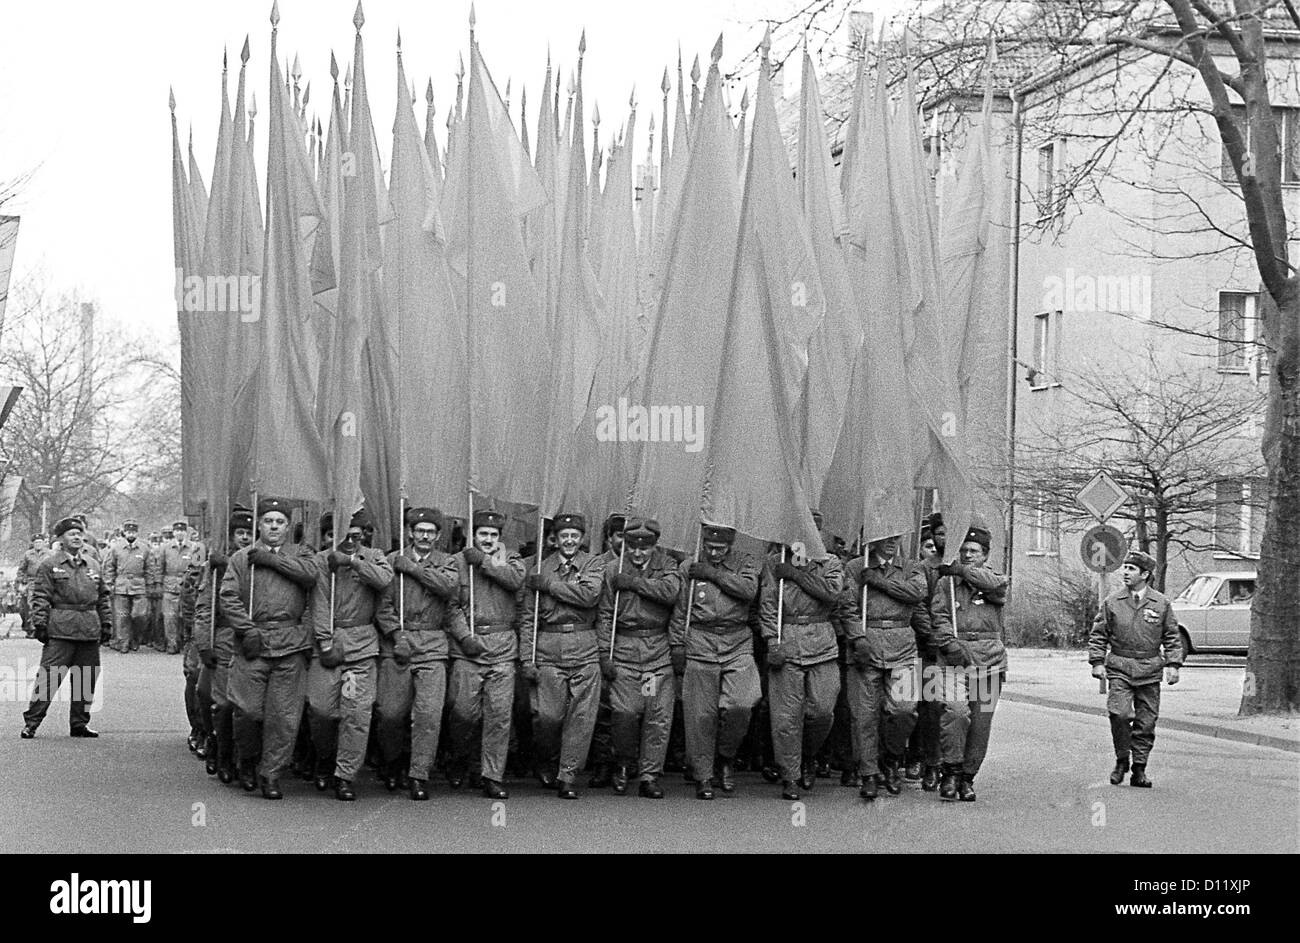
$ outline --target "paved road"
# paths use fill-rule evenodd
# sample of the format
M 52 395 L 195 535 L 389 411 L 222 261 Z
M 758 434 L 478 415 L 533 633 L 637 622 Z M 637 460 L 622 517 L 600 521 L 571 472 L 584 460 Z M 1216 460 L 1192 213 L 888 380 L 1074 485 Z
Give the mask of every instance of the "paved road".
M 532 783 L 516 783 L 503 809 L 476 795 L 453 794 L 439 781 L 428 803 L 413 803 L 364 778 L 358 803 L 342 804 L 299 781 L 286 782 L 286 800 L 274 804 L 207 777 L 184 745 L 179 659 L 155 655 L 107 656 L 103 707 L 93 723 L 104 736 L 94 742 L 67 738 L 64 706 L 55 705 L 35 741 L 19 741 L 21 703 L 5 703 L 0 710 L 0 848 L 7 852 L 66 851 L 206 852 L 453 851 L 835 851 L 1300 852 L 1300 756 L 1176 731 L 1160 734 L 1150 771 L 1157 785 L 1151 791 L 1109 786 L 1109 734 L 1104 722 L 1087 715 L 1009 702 L 1000 705 L 989 759 L 977 783 L 981 799 L 974 804 L 944 803 L 914 787 L 868 806 L 834 780 L 825 780 L 796 807 L 755 776 L 741 777 L 738 797 L 702 803 L 678 776 L 667 777 L 668 798 L 658 802 L 585 790 L 581 802 L 564 802 Z M 36 662 L 40 648 L 27 640 L 0 641 L 0 667 Z

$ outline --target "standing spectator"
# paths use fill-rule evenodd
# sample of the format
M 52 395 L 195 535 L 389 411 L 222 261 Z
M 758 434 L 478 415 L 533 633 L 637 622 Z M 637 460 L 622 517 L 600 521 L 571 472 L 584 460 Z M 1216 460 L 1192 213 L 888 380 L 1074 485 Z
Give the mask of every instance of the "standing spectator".
M 189 526 L 187 521 L 179 520 L 173 524 L 173 540 L 163 545 L 160 556 L 162 599 L 162 614 L 167 654 L 176 654 L 179 650 L 180 593 L 186 573 L 191 566 L 203 566 L 203 549 L 201 545 L 189 539 Z
M 155 585 L 161 596 L 161 584 L 157 557 L 139 539 L 139 523 L 128 519 L 122 526 L 124 539 L 121 545 L 113 549 L 104 562 L 104 581 L 112 595 L 113 636 L 112 646 L 117 652 L 135 651 L 146 637 L 149 615 L 149 596 Z

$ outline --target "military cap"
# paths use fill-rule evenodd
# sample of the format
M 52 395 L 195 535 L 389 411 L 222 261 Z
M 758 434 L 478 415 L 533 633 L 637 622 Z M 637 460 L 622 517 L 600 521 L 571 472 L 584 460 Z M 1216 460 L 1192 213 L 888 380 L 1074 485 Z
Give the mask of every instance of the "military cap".
M 75 520 L 80 521 L 84 525 L 88 522 L 88 518 L 85 512 L 79 512 L 69 516 Z
M 362 507 L 353 513 L 350 518 L 349 527 L 370 528 L 374 527 L 373 516 L 368 509 Z
M 624 539 L 628 546 L 654 546 L 660 537 L 661 529 L 658 521 L 652 518 L 629 518 L 625 522 L 622 531 Z
M 177 520 L 173 523 L 172 528 L 173 530 L 177 528 L 184 528 L 188 529 L 189 525 L 188 520 Z
M 430 523 L 434 525 L 441 531 L 445 525 L 444 515 L 438 508 L 430 507 L 411 507 L 406 512 L 406 523 L 412 527 L 421 523 Z
M 269 513 L 275 512 L 283 514 L 287 519 L 290 515 L 291 509 L 290 503 L 287 499 L 279 497 L 262 497 L 258 499 L 257 510 L 257 516 L 259 519 Z
M 990 532 L 987 528 L 978 525 L 970 527 L 963 542 L 977 542 L 987 554 L 991 544 L 991 536 Z
M 237 529 L 246 529 L 251 530 L 253 525 L 253 517 L 251 509 L 237 504 L 231 511 L 228 521 L 228 530 L 232 533 Z
M 556 533 L 564 529 L 576 529 L 584 533 L 587 533 L 587 525 L 585 517 L 581 514 L 571 513 L 563 513 L 557 514 L 554 519 L 553 528 Z
M 920 539 L 921 543 L 933 539 L 933 532 L 929 524 L 926 524 L 922 526 L 920 533 Z
M 41 540 L 47 539 L 45 534 L 41 533 L 33 533 L 31 539 L 32 541 Z
M 504 514 L 498 511 L 490 509 L 483 509 L 475 512 L 473 519 L 473 528 L 476 530 L 480 528 L 487 527 L 493 528 L 501 530 L 505 523 L 506 519 Z
M 1131 564 L 1135 566 L 1140 570 L 1148 572 L 1154 572 L 1157 566 L 1155 559 L 1150 555 L 1142 551 L 1134 550 L 1128 553 L 1124 560 L 1124 564 Z
M 933 530 L 944 525 L 944 521 L 942 512 L 936 511 L 925 517 L 923 523 L 928 526 Z
M 706 524 L 702 526 L 702 542 L 733 544 L 736 536 L 736 532 L 734 528 L 722 525 Z
M 615 512 L 609 515 L 606 519 L 604 525 L 606 535 L 625 530 L 627 518 L 624 514 Z
M 133 519 L 127 519 L 122 524 L 123 530 L 134 528 L 133 529 L 139 530 L 139 523 Z
M 73 517 L 66 517 L 55 523 L 52 532 L 56 539 L 60 538 L 69 531 L 73 530 L 84 531 L 84 527 L 80 521 Z
M 333 513 L 328 511 L 322 514 L 319 523 L 319 530 L 321 535 L 333 531 Z

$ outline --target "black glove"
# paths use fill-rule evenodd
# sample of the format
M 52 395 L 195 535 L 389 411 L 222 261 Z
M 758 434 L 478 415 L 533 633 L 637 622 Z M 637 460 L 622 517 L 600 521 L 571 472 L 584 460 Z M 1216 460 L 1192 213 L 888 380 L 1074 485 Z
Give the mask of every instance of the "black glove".
M 540 678 L 540 673 L 535 663 L 531 661 L 520 661 L 520 671 L 526 682 L 532 685 L 536 685 Z
M 199 658 L 203 665 L 209 669 L 215 669 L 218 665 L 218 657 L 216 652 L 211 649 L 200 649 L 198 653 Z
M 34 628 L 34 637 L 43 645 L 47 643 L 48 639 L 48 629 L 44 626 L 39 626 Z
M 396 664 L 403 666 L 410 664 L 412 652 L 409 636 L 404 630 L 398 630 L 394 643 L 393 657 Z
M 690 579 L 713 582 L 716 576 L 716 568 L 708 563 L 702 562 L 693 562 L 688 567 L 688 575 Z
M 351 561 L 351 555 L 338 550 L 331 550 L 327 556 L 327 561 L 330 571 L 334 572 L 343 567 L 347 567 Z
M 780 562 L 773 566 L 772 571 L 775 577 L 780 580 L 796 580 L 802 571 L 789 562 Z
M 101 625 L 101 631 L 99 640 L 101 644 L 105 644 L 112 640 L 112 629 L 111 624 Z
M 395 572 L 405 574 L 414 577 L 418 575 L 421 570 L 420 565 L 410 558 L 404 555 L 399 555 L 394 560 L 392 565 Z
M 214 570 L 223 568 L 228 565 L 229 559 L 226 555 L 214 550 L 208 557 L 208 567 Z
M 616 665 L 608 657 L 602 656 L 600 659 L 600 671 L 605 681 L 612 683 L 616 679 L 618 671 Z
M 770 647 L 766 657 L 767 667 L 772 670 L 780 670 L 784 665 L 786 661 L 786 653 L 784 649 L 784 645 Z
M 260 631 L 256 629 L 251 629 L 246 631 L 240 640 L 241 652 L 246 660 L 252 660 L 258 658 L 263 651 L 262 638 Z
M 962 667 L 970 666 L 972 662 L 967 646 L 959 641 L 952 641 L 943 649 L 944 661 L 950 664 Z
M 854 664 L 859 668 L 864 669 L 868 667 L 870 661 L 869 656 L 868 641 L 864 638 L 858 638 L 853 640 L 852 644 L 851 657 Z
M 670 656 L 674 673 L 679 676 L 683 675 L 686 667 L 686 650 L 684 645 L 672 645 L 670 648 Z
M 944 563 L 935 568 L 939 576 L 960 576 L 964 575 L 964 568 L 962 564 L 954 562 L 952 563 Z
M 469 565 L 476 566 L 482 565 L 487 555 L 477 548 L 472 546 L 466 546 L 463 551 L 463 555 L 466 561 Z
M 328 669 L 332 669 L 340 666 L 343 662 L 343 656 L 340 645 L 333 645 L 328 649 L 322 649 L 319 659 L 321 667 Z
M 612 578 L 612 584 L 615 590 L 622 591 L 636 591 L 641 581 L 641 577 L 631 573 L 616 573 Z
M 248 559 L 250 564 L 256 566 L 273 566 L 277 555 L 265 547 L 259 546 L 255 546 L 248 552 Z
M 525 587 L 531 591 L 539 591 L 544 593 L 548 592 L 548 587 L 552 578 L 549 574 L 537 573 L 529 573 L 525 579 Z
M 486 654 L 488 649 L 486 645 L 480 637 L 476 636 L 467 636 L 459 641 L 460 649 L 470 657 L 480 657 Z

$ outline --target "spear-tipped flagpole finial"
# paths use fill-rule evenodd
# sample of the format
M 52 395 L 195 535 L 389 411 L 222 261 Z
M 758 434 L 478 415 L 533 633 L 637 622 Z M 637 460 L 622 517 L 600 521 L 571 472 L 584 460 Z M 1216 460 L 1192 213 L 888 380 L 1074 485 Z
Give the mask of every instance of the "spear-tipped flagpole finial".
M 584 55 L 587 48 L 585 34 L 585 28 L 581 32 L 580 41 L 578 47 L 580 59 Z
M 766 28 L 760 47 L 762 52 L 762 56 L 765 60 L 769 57 L 772 43 L 771 36 L 771 27 L 769 22 Z
M 456 73 L 458 85 L 461 83 L 465 74 L 465 67 L 463 59 L 463 54 L 458 53 L 458 57 L 459 61 L 458 65 L 458 69 Z
M 428 80 L 426 91 L 426 101 L 430 115 L 434 114 L 434 95 L 431 77 Z
M 476 12 L 475 5 L 472 1 L 469 16 L 469 23 L 471 34 L 475 31 L 476 23 Z
M 365 18 L 362 7 L 362 3 L 358 0 L 358 4 L 354 13 L 353 22 L 356 29 L 359 32 L 364 24 Z
M 302 73 L 299 54 L 296 54 L 291 69 L 291 75 L 294 81 L 295 86 L 299 84 Z
M 636 87 L 634 83 L 629 98 L 629 107 L 633 110 L 635 110 L 637 105 L 636 92 Z
M 592 120 L 593 126 L 598 126 L 600 122 L 600 115 L 598 102 L 593 104 Z
M 250 122 L 254 119 L 257 113 L 256 96 L 256 92 L 252 91 L 250 94 L 250 102 L 248 108 L 248 115 Z
M 337 84 L 339 76 L 339 72 L 335 55 L 331 49 L 330 58 L 330 73 L 335 83 Z
M 671 86 L 669 75 L 669 70 L 667 66 L 665 67 L 660 87 L 664 97 L 668 96 Z
M 571 72 L 566 89 L 568 97 L 572 98 L 576 92 L 576 83 L 573 75 Z
M 723 51 L 723 37 L 721 32 L 712 50 L 711 57 L 711 61 L 714 66 L 718 65 L 721 59 Z
M 240 55 L 242 65 L 246 65 L 250 57 L 250 44 L 247 34 Z
M 747 112 L 749 109 L 749 104 L 750 100 L 748 87 L 746 87 L 742 96 L 741 103 L 741 108 L 742 114 Z
M 702 73 L 701 72 L 698 53 L 694 59 L 692 68 L 690 73 L 690 77 L 693 85 L 698 85 Z
M 504 100 L 505 105 L 508 107 L 511 97 L 512 77 L 508 77 L 505 91 Z
M 280 21 L 280 14 L 278 6 L 278 0 L 273 0 L 273 3 L 270 14 L 270 22 L 273 28 L 273 29 L 277 28 Z
M 396 36 L 396 45 L 397 55 L 400 56 L 402 46 L 400 28 L 397 29 Z
M 228 49 L 223 47 L 223 74 L 228 71 Z
M 174 93 L 174 88 L 169 87 L 169 109 L 174 116 L 176 108 L 176 101 Z
M 309 79 L 304 88 L 302 99 L 302 104 L 304 111 L 306 110 L 310 96 L 311 83 Z
M 352 64 L 350 61 L 345 74 L 344 83 L 345 90 L 350 90 L 353 82 L 353 77 Z

